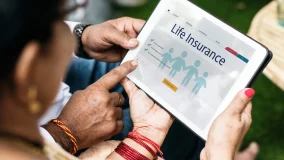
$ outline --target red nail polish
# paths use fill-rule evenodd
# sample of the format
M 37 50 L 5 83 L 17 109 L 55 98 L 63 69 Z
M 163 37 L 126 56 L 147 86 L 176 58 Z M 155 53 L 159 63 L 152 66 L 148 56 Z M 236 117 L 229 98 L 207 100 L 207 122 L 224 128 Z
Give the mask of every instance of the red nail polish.
M 255 94 L 255 93 L 254 89 L 250 89 L 252 88 L 248 89 L 245 91 L 245 95 L 249 98 L 252 98 Z

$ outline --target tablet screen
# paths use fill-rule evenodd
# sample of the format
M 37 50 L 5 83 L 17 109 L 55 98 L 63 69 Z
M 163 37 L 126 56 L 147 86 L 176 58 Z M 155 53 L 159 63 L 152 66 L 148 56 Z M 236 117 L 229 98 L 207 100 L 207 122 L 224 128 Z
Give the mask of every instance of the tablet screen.
M 141 46 L 135 51 L 135 58 L 139 63 L 139 68 L 129 75 L 136 78 L 148 88 L 201 130 L 205 128 L 214 117 L 216 112 L 232 87 L 237 80 L 255 52 L 255 49 L 248 45 L 241 39 L 237 38 L 227 31 L 219 27 L 204 16 L 199 14 L 195 7 L 191 8 L 183 5 L 177 1 L 164 7 L 160 12 L 159 18 L 156 19 L 153 27 L 147 31 L 148 36 L 142 42 Z

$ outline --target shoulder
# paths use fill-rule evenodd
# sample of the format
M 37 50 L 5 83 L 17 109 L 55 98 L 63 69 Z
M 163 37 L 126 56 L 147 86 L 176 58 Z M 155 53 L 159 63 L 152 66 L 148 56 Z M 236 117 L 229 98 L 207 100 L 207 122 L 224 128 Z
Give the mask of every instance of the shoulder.
M 27 152 L 28 150 L 20 145 L 17 145 L 11 144 L 11 142 L 3 140 L 0 140 L 0 159 L 3 160 L 47 160 L 43 155 L 34 153 L 32 152 Z

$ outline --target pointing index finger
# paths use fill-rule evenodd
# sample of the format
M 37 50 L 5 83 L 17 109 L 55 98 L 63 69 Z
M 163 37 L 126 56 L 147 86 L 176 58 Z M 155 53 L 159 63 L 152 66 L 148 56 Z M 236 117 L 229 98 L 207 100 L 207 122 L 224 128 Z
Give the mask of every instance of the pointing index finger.
M 135 61 L 128 61 L 124 63 L 112 70 L 102 77 L 92 85 L 99 85 L 106 89 L 106 90 L 110 90 L 111 89 L 130 73 L 135 70 L 138 64 L 138 62 L 134 60 Z

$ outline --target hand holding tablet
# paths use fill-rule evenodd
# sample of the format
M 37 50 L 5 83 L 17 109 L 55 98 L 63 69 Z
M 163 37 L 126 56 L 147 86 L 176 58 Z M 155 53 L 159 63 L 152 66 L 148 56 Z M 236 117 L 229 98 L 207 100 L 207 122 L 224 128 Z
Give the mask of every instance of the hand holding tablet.
M 205 148 L 201 151 L 200 159 L 219 159 L 217 160 L 226 159 L 238 159 L 234 157 L 241 143 L 244 136 L 248 131 L 252 121 L 251 116 L 252 105 L 250 101 L 253 96 L 254 96 L 255 92 L 253 89 L 244 89 L 238 93 L 225 111 L 215 120 L 210 129 L 208 137 Z M 252 160 L 254 155 L 252 152 L 250 156 Z
M 179 120 L 205 140 L 211 125 L 218 115 L 224 111 L 230 102 L 238 92 L 240 90 L 250 85 L 255 78 L 263 69 L 272 58 L 272 54 L 265 47 L 237 31 L 196 6 L 190 2 L 185 0 L 161 0 L 157 7 L 140 33 L 138 37 L 141 45 L 137 48 L 129 51 L 123 62 L 134 59 L 138 60 L 139 64 L 138 68 L 127 77 L 134 82 L 134 83 Z

